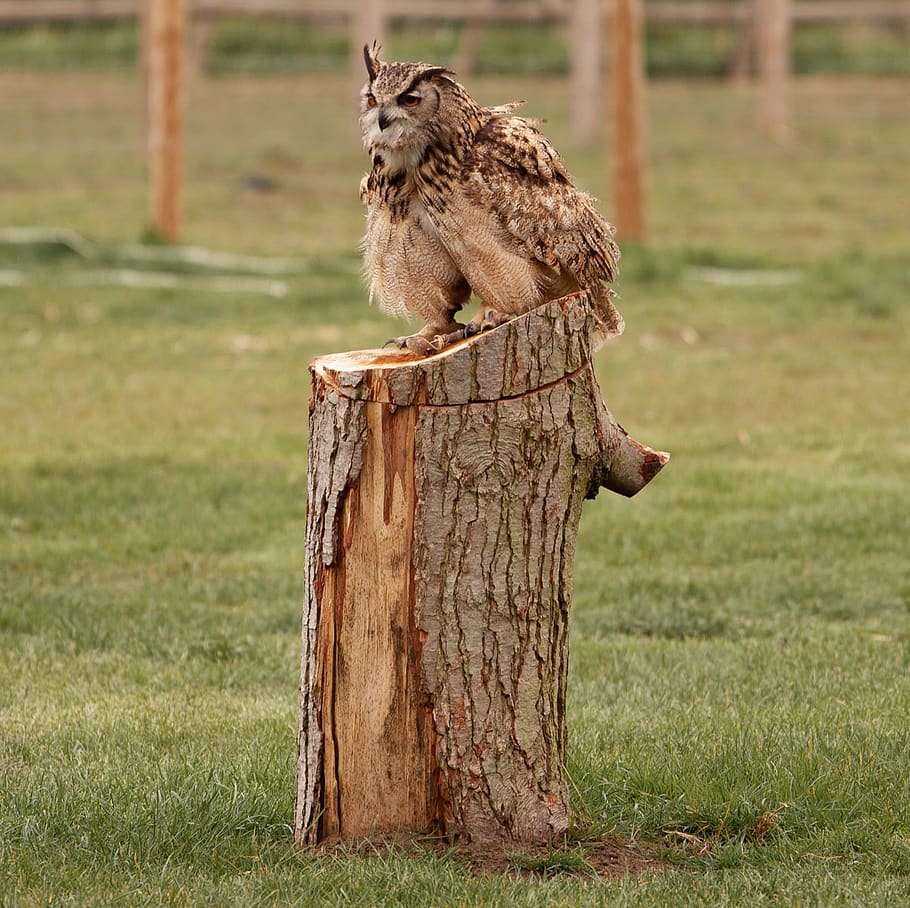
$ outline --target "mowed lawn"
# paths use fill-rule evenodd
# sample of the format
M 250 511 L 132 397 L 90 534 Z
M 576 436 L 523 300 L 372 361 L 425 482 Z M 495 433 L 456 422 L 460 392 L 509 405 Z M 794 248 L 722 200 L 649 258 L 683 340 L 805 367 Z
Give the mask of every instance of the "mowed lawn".
M 651 246 L 625 249 L 619 288 L 627 333 L 597 355 L 604 399 L 634 438 L 674 454 L 669 467 L 632 501 L 604 493 L 585 507 L 577 554 L 568 717 L 576 851 L 603 834 L 645 844 L 668 857 L 668 871 L 606 882 L 587 875 L 473 877 L 445 854 L 299 854 L 291 845 L 304 524 L 308 361 L 322 353 L 376 346 L 403 328 L 366 305 L 356 249 L 362 222 L 356 187 L 365 163 L 356 140 L 349 84 L 338 76 L 223 78 L 194 82 L 187 120 L 186 242 L 252 258 L 180 262 L 158 247 L 133 248 L 146 226 L 137 81 L 130 74 L 0 74 L 0 227 L 71 227 L 91 243 L 0 240 L 0 901 L 5 905 L 707 905 L 898 905 L 910 903 L 910 229 L 910 84 L 905 80 L 800 81 L 795 90 L 793 140 L 776 146 L 754 132 L 752 90 L 705 82 L 652 84 L 649 95 Z M 469 84 L 484 103 L 526 98 L 526 114 L 543 118 L 580 184 L 611 206 L 600 152 L 571 149 L 564 80 L 480 79 Z

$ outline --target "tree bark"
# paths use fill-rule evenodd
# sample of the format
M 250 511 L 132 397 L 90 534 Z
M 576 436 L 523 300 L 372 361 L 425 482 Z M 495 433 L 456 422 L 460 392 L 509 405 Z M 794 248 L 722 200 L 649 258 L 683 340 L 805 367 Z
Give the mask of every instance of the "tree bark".
M 565 701 L 571 573 L 582 502 L 603 487 L 632 496 L 660 470 L 669 457 L 630 440 L 601 401 L 591 362 L 592 313 L 585 293 L 555 301 L 429 359 L 373 350 L 322 357 L 312 364 L 304 620 L 295 837 L 299 844 L 361 839 L 376 834 L 435 831 L 472 840 L 549 841 L 568 830 Z

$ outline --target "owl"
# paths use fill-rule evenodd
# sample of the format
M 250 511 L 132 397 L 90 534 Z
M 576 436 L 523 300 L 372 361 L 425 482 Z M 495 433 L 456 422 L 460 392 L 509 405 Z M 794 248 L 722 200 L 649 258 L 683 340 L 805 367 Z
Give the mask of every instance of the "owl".
M 605 285 L 615 280 L 619 251 L 613 239 L 614 228 L 599 214 L 592 198 L 575 187 L 556 150 L 530 120 L 513 115 L 517 103 L 485 108 L 476 103 L 448 69 L 419 62 L 382 62 L 377 44 L 363 48 L 368 78 L 361 93 L 359 123 L 372 167 L 361 183 L 360 193 L 367 210 L 363 264 L 372 299 L 389 313 L 421 319 L 426 324 L 418 333 L 389 341 L 423 356 L 505 321 L 543 303 L 582 289 L 590 291 L 601 339 L 623 332 L 623 319 L 612 303 L 613 291 Z M 455 315 L 468 304 L 472 293 L 481 301 L 478 313 L 467 325 L 456 322 Z

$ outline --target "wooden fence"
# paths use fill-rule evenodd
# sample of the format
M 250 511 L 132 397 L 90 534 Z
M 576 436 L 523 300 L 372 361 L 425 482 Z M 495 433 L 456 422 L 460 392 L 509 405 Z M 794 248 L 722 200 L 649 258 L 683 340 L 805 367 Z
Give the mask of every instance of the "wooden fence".
M 482 23 L 516 23 L 569 22 L 572 0 L 531 0 L 525 4 L 467 3 L 457 0 L 387 0 L 387 15 L 391 21 Z M 57 22 L 108 21 L 138 18 L 144 0 L 0 0 L 0 24 Z M 195 0 L 189 0 L 189 11 L 192 18 L 217 19 L 229 16 L 245 16 L 291 20 L 344 20 L 351 16 L 356 4 L 350 0 Z M 851 22 L 904 23 L 910 20 L 910 0 L 794 0 L 791 5 L 791 19 L 795 22 Z M 645 0 L 643 6 L 645 19 L 648 23 L 721 25 L 742 23 L 751 16 L 751 3 L 719 0 L 688 2 L 681 0 Z
M 213 25 L 226 15 L 321 21 L 331 18 L 349 23 L 354 47 L 367 36 L 380 35 L 388 21 L 458 22 L 467 25 L 461 50 L 467 54 L 476 42 L 471 35 L 488 23 L 549 22 L 567 25 L 573 49 L 571 81 L 575 92 L 573 106 L 600 111 L 600 50 L 605 30 L 597 24 L 609 12 L 611 104 L 609 137 L 614 217 L 622 240 L 647 240 L 645 178 L 643 22 L 734 25 L 741 34 L 737 59 L 756 55 L 759 80 L 758 125 L 763 133 L 782 142 L 790 132 L 787 93 L 793 23 L 849 21 L 910 24 L 910 0 L 762 0 L 686 2 L 675 0 L 531 0 L 524 4 L 501 4 L 491 0 L 455 3 L 450 0 L 209 0 L 0 0 L 0 24 L 98 21 L 137 18 L 144 21 L 143 70 L 146 75 L 146 105 L 152 224 L 166 240 L 177 241 L 180 233 L 181 143 L 183 99 L 183 39 L 185 19 L 192 18 L 197 65 L 204 60 Z M 572 111 L 573 132 L 579 145 L 596 143 L 598 118 Z

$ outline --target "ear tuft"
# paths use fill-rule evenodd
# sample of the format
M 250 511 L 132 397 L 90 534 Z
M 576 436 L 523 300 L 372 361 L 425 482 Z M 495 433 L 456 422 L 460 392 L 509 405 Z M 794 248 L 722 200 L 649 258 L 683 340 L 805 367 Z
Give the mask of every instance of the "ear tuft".
M 381 63 L 379 56 L 381 48 L 377 41 L 374 40 L 371 45 L 365 45 L 363 49 L 364 59 L 370 82 L 374 81 L 378 73 Z

